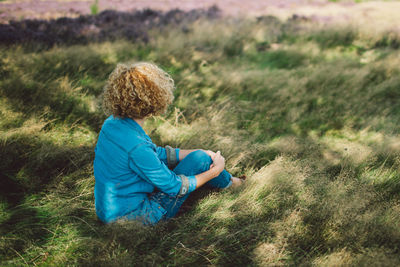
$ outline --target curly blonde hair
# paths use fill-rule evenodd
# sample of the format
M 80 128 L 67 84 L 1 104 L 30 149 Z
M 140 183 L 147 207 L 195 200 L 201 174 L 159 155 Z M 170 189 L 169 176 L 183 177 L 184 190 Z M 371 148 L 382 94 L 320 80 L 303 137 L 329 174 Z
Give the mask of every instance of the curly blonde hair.
M 119 64 L 110 75 L 103 93 L 103 109 L 107 115 L 113 115 L 117 117 L 128 117 L 134 119 L 141 119 L 149 116 L 163 114 L 166 110 L 168 105 L 172 103 L 173 99 L 174 82 L 171 76 L 154 64 L 146 62 L 140 62 L 133 64 Z

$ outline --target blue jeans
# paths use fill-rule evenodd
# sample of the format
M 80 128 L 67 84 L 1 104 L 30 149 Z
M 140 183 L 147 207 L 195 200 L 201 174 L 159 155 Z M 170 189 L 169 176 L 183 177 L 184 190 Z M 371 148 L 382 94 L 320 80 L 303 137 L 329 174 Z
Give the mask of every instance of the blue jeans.
M 182 174 L 187 176 L 192 175 L 196 175 L 209 170 L 212 160 L 210 156 L 203 151 L 197 150 L 187 155 L 173 170 L 177 175 Z M 186 200 L 189 195 L 189 193 L 181 197 L 173 197 L 166 194 L 162 192 L 155 192 L 151 197 L 151 199 L 159 203 L 167 212 L 162 219 L 168 219 L 174 217 L 179 210 L 184 201 Z M 232 184 L 231 179 L 232 175 L 225 170 L 223 170 L 220 175 L 207 182 L 206 185 L 215 188 L 227 188 Z

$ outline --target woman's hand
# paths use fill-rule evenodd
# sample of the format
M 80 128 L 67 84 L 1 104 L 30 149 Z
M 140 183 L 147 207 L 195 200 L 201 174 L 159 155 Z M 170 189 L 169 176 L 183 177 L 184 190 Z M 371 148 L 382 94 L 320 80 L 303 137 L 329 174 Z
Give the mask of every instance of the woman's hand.
M 213 159 L 216 153 L 210 150 L 204 150 L 200 149 L 203 151 L 207 154 Z
M 197 182 L 196 189 L 200 187 L 207 182 L 212 179 L 216 177 L 224 170 L 225 166 L 225 160 L 224 158 L 219 151 L 215 153 L 211 151 L 206 151 L 202 150 L 205 152 L 212 158 L 213 162 L 210 166 L 209 170 L 197 175 L 195 175 Z
M 213 154 L 211 157 L 213 161 L 213 162 L 210 166 L 210 170 L 213 170 L 218 173 L 216 174 L 218 175 L 224 170 L 225 166 L 225 160 L 223 156 L 221 155 L 220 151 L 217 151 L 217 153 L 212 152 Z

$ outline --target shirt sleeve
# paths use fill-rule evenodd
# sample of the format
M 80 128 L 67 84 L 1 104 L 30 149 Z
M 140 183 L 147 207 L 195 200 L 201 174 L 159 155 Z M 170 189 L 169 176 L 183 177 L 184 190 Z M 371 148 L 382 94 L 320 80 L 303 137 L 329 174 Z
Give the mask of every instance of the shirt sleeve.
M 168 168 L 158 156 L 158 150 L 154 151 L 150 145 L 144 144 L 140 144 L 129 153 L 129 167 L 142 178 L 156 187 L 161 191 L 172 196 L 183 196 L 195 190 L 197 183 L 195 176 L 178 175 L 168 169 Z
M 168 166 L 168 168 L 172 169 L 176 167 L 176 166 L 179 162 L 179 155 L 180 149 L 178 148 L 173 148 L 167 145 L 164 149 L 164 147 L 156 147 L 156 151 L 158 158 Z

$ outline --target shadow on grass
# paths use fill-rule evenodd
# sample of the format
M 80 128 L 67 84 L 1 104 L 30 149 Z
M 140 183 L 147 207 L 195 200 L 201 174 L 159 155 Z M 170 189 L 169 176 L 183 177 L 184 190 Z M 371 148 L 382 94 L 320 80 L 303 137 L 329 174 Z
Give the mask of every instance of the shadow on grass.
M 1 140 L 0 145 L 0 198 L 3 209 L 0 224 L 0 231 L 3 238 L 0 244 L 0 252 L 3 261 L 10 260 L 19 254 L 26 254 L 31 249 L 36 249 L 47 246 L 46 244 L 53 242 L 50 247 L 58 242 L 54 237 L 71 234 L 75 231 L 84 233 L 88 231 L 85 224 L 71 230 L 71 222 L 75 223 L 82 217 L 88 217 L 88 212 L 82 202 L 75 201 L 68 205 L 69 197 L 73 199 L 78 195 L 74 173 L 80 173 L 79 179 L 88 179 L 80 172 L 92 164 L 94 152 L 93 146 L 60 146 L 39 137 L 41 135 L 15 134 Z M 57 229 L 61 225 L 64 230 Z M 58 197 L 53 197 L 56 191 Z
M 53 64 L 36 62 L 31 65 L 30 71 L 32 76 L 25 74 L 22 76 L 17 72 L 6 75 L 1 83 L 1 93 L 8 103 L 10 108 L 15 112 L 22 112 L 26 118 L 34 116 L 42 118 L 48 121 L 57 120 L 68 123 L 71 125 L 79 121 L 88 125 L 96 132 L 98 132 L 105 117 L 101 112 L 95 111 L 99 109 L 93 106 L 99 105 L 98 101 L 96 97 L 101 92 L 88 89 L 84 92 L 74 79 L 70 80 L 69 75 L 74 76 L 83 75 L 78 71 L 82 66 L 70 64 L 64 67 L 61 66 L 61 70 L 55 71 Z M 102 68 L 93 70 L 93 72 L 99 72 L 103 76 L 107 74 Z M 99 66 L 100 62 L 92 62 L 95 66 Z M 43 57 L 41 60 L 47 61 Z M 54 63 L 58 63 L 57 59 Z
M 2 198 L 6 199 L 11 207 L 20 204 L 23 199 L 28 195 L 46 191 L 51 186 L 57 183 L 61 177 L 75 171 L 92 162 L 94 154 L 94 148 L 86 146 L 77 147 L 61 146 L 54 145 L 52 142 L 40 139 L 40 137 L 33 135 L 25 135 L 19 134 L 0 141 L 0 156 L 2 160 L 0 163 L 1 176 L 0 185 L 0 193 Z

